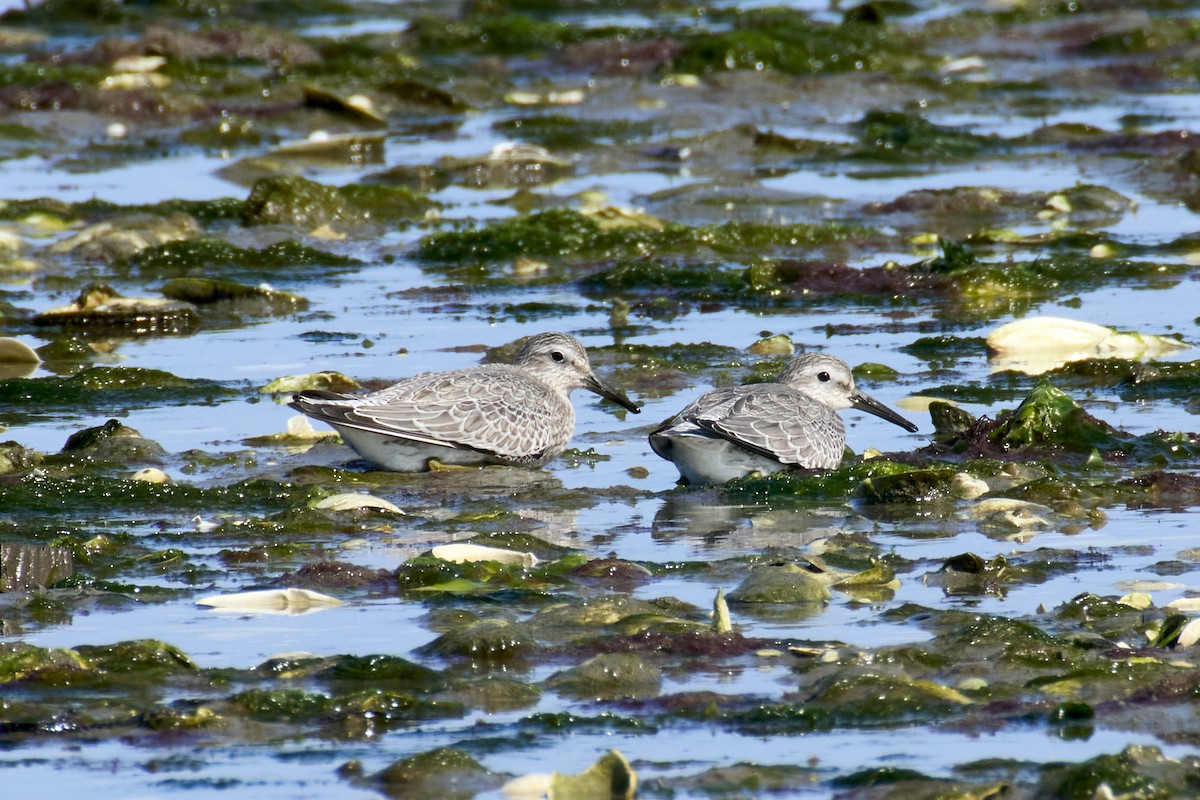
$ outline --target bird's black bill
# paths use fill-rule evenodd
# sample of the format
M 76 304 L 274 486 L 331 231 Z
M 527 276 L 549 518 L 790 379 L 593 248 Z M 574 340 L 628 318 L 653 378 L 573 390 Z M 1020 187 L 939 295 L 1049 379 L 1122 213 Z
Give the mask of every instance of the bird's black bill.
M 586 388 L 593 392 L 617 403 L 626 409 L 633 413 L 640 413 L 640 407 L 636 406 L 631 400 L 622 393 L 602 382 L 594 376 L 586 380 Z
M 918 426 L 883 404 L 867 395 L 856 391 L 851 397 L 851 403 L 852 407 L 872 414 L 895 424 L 911 432 L 918 432 Z

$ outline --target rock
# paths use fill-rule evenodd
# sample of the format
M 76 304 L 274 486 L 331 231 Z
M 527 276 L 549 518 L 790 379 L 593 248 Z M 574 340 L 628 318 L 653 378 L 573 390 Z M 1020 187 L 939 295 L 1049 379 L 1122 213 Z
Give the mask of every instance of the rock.
M 287 225 L 308 231 L 323 225 L 337 225 L 343 227 L 357 227 L 367 222 L 367 216 L 337 189 L 304 178 L 289 176 L 265 177 L 255 182 L 246 202 L 242 223 L 247 226 L 268 225 Z
M 329 510 L 337 512 L 352 511 L 366 509 L 404 515 L 403 511 L 394 504 L 386 500 L 366 494 L 350 492 L 352 493 L 341 493 L 326 497 L 317 502 L 313 507 L 318 509 Z
M 990 333 L 987 339 L 992 372 L 1014 370 L 1033 375 L 1041 374 L 1068 362 L 1092 358 L 1144 358 L 1189 348 L 1189 344 L 1177 337 L 1133 332 L 1118 332 L 1114 328 L 1076 320 L 1045 316 L 1037 316 L 1014 321 L 1001 326 Z
M 828 601 L 831 595 L 827 586 L 807 571 L 792 562 L 780 564 L 771 564 L 755 567 L 737 588 L 728 595 L 729 603 L 823 603 Z
M 785 334 L 778 334 L 773 336 L 761 339 L 749 346 L 749 352 L 759 355 L 776 355 L 789 356 L 794 354 L 795 348 L 791 339 Z
M 625 653 L 610 653 L 596 656 L 575 667 L 555 673 L 547 679 L 546 686 L 570 697 L 604 700 L 627 698 L 654 697 L 659 693 L 662 679 L 661 669 L 636 655 Z
M 71 304 L 52 308 L 34 317 L 33 324 L 40 326 L 59 326 L 65 329 L 84 332 L 115 332 L 138 335 L 165 334 L 185 334 L 193 332 L 199 326 L 199 319 L 193 306 L 189 304 L 160 298 L 126 298 L 105 284 L 93 284 L 85 289 Z
M 355 380 L 337 372 L 319 372 L 300 375 L 282 376 L 262 387 L 259 393 L 266 394 L 291 394 L 302 391 L 311 390 L 318 390 L 338 392 L 352 391 L 360 388 L 360 384 Z
M 236 304 L 239 310 L 258 311 L 268 314 L 283 314 L 305 310 L 309 302 L 304 298 L 289 292 L 277 291 L 266 285 L 250 286 L 230 281 L 207 278 L 189 278 L 169 280 L 161 289 L 162 294 L 167 298 L 199 305 L 205 305 L 224 302 Z
M 145 438 L 136 430 L 128 427 L 113 418 L 102 425 L 82 430 L 70 435 L 61 452 L 83 455 L 92 460 L 97 461 L 117 462 L 125 464 L 141 462 L 159 463 L 165 456 L 165 450 L 156 442 Z
M 324 110 L 345 117 L 354 122 L 370 127 L 387 127 L 387 121 L 376 109 L 373 101 L 368 96 L 361 94 L 354 94 L 346 96 L 310 85 L 303 85 L 302 88 L 305 106 Z
M 165 216 L 145 215 L 132 215 L 91 225 L 76 233 L 49 246 L 46 251 L 53 254 L 69 254 L 89 260 L 97 260 L 109 263 L 130 257 L 150 247 L 193 238 L 203 233 L 199 223 L 189 215 L 177 212 Z
M 42 455 L 13 441 L 0 443 L 0 475 L 7 475 L 30 470 L 42 462 Z

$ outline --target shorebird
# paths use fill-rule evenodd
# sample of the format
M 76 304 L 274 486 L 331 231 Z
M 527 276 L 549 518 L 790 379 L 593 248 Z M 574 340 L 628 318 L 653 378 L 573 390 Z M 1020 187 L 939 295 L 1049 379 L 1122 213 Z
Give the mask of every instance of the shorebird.
M 294 395 L 289 405 L 309 417 L 330 424 L 361 457 L 386 470 L 410 472 L 430 470 L 430 460 L 446 465 L 498 464 L 539 468 L 563 452 L 573 433 L 576 416 L 568 395 L 576 388 L 584 388 L 612 400 L 635 414 L 641 410 L 625 395 L 601 381 L 593 371 L 584 347 L 573 337 L 559 333 L 543 333 L 530 337 L 519 349 L 511 364 L 495 364 L 417 375 L 365 396 L 352 396 L 326 391 L 304 391 Z
M 823 354 L 802 354 L 789 363 L 776 382 L 717 389 L 705 394 L 649 435 L 651 447 L 658 455 L 674 463 L 688 484 L 716 484 L 757 473 L 768 474 L 788 469 L 833 469 L 841 463 L 845 444 L 845 426 L 837 411 L 854 407 L 880 417 L 915 433 L 917 426 L 883 404 L 856 389 L 850 368 L 841 359 Z

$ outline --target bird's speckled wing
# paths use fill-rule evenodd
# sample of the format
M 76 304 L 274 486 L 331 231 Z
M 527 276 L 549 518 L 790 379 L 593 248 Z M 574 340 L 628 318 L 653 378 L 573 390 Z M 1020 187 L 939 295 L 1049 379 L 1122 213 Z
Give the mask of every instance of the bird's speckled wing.
M 382 434 L 473 449 L 516 460 L 538 460 L 555 456 L 566 447 L 574 428 L 574 411 L 567 399 L 519 369 L 506 365 L 486 365 L 452 372 L 419 375 L 357 400 L 338 422 Z
M 804 394 L 776 384 L 745 387 L 732 402 L 720 402 L 694 411 L 687 419 L 706 431 L 785 464 L 814 469 L 829 469 L 837 467 L 843 455 L 845 438 L 844 423 L 835 411 Z

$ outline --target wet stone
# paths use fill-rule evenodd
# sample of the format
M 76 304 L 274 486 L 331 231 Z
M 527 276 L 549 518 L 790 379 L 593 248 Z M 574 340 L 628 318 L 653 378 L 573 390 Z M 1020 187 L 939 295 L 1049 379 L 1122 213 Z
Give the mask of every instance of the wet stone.
M 200 235 L 203 231 L 197 221 L 187 214 L 174 213 L 164 217 L 149 215 L 136 215 L 95 224 L 50 246 L 47 251 L 56 254 L 69 254 L 89 260 L 112 262 L 130 257 L 148 248 L 170 242 L 189 239 Z
M 596 656 L 575 667 L 551 675 L 546 681 L 547 687 L 565 695 L 582 699 L 608 700 L 656 696 L 660 691 L 662 672 L 660 668 L 633 654 L 613 653 Z
M 160 444 L 143 437 L 137 430 L 127 427 L 114 418 L 101 425 L 79 431 L 69 437 L 63 448 L 62 453 L 83 455 L 94 461 L 126 464 L 151 463 L 160 464 L 167 454 Z
M 933 469 L 915 470 L 896 474 L 873 476 L 863 481 L 860 492 L 863 498 L 872 503 L 921 503 L 948 499 L 953 495 L 954 469 Z
M 17 473 L 26 472 L 32 469 L 42 462 L 42 455 L 36 451 L 28 449 L 13 441 L 0 443 L 0 475 L 7 475 Z
M 460 626 L 448 631 L 420 649 L 423 654 L 467 658 L 488 661 L 504 661 L 520 658 L 531 653 L 535 644 L 532 633 L 526 626 L 504 620 L 481 620 L 464 626 Z
M 818 604 L 827 602 L 832 595 L 825 584 L 808 571 L 793 563 L 789 563 L 762 565 L 754 568 L 738 587 L 730 592 L 727 599 L 729 603 L 761 603 Z
M 193 333 L 199 325 L 199 319 L 192 304 L 159 298 L 131 298 L 122 296 L 106 285 L 94 284 L 83 291 L 71 304 L 50 309 L 35 316 L 32 321 L 39 326 L 58 326 L 68 330 L 94 334 L 119 332 L 135 335 L 179 335 Z
M 161 289 L 163 295 L 170 299 L 201 305 L 224 303 L 235 305 L 239 310 L 246 311 L 258 310 L 262 313 L 273 314 L 284 314 L 305 310 L 308 306 L 308 300 L 292 293 L 275 290 L 266 285 L 250 286 L 230 281 L 207 278 L 182 278 L 168 281 Z
M 261 179 L 255 183 L 246 202 L 243 223 L 248 226 L 259 225 L 286 225 L 308 230 L 324 225 L 360 226 L 367 221 L 366 216 L 343 196 L 335 187 L 329 187 L 304 178 L 284 176 Z
M 376 785 L 390 797 L 405 798 L 427 798 L 431 797 L 468 798 L 486 790 L 498 788 L 503 778 L 491 772 L 464 751 L 451 748 L 441 748 L 401 759 L 366 779 L 364 783 Z

